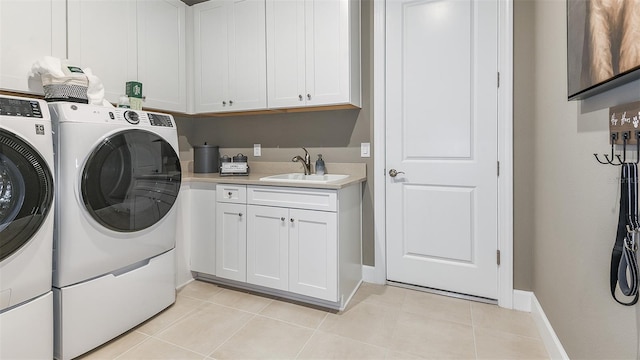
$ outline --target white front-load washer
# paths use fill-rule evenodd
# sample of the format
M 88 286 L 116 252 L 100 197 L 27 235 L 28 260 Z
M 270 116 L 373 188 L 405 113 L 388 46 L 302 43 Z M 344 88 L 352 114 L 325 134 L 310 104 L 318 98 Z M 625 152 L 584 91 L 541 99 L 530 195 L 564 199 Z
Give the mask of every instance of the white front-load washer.
M 142 111 L 63 102 L 49 104 L 53 120 L 57 186 L 56 195 L 57 212 L 54 235 L 54 356 L 60 359 L 70 359 L 82 354 L 125 332 L 175 302 L 175 245 L 177 210 L 176 202 L 181 182 L 181 169 L 178 154 L 178 139 L 176 125 L 171 115 Z
M 53 224 L 54 220 L 54 180 L 53 171 L 54 161 L 50 114 L 46 103 L 40 100 L 0 95 L 0 359 L 44 359 L 53 357 L 53 298 L 51 289 Z

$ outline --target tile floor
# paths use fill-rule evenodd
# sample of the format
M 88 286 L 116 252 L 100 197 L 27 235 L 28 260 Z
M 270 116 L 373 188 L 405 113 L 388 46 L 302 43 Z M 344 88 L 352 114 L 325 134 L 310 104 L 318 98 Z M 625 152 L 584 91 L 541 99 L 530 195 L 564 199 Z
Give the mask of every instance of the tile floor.
M 194 281 L 179 291 L 176 303 L 155 317 L 107 344 L 85 355 L 83 359 L 295 359 L 508 359 L 549 359 L 530 314 L 502 309 L 497 306 L 457 299 L 389 286 L 363 284 L 345 311 L 336 313 L 220 287 L 206 282 Z

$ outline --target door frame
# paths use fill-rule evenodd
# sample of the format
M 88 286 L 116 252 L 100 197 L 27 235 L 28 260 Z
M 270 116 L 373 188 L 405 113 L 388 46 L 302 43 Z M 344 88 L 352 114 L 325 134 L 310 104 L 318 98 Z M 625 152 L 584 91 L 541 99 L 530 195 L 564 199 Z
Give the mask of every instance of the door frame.
M 498 44 L 498 67 L 500 74 L 500 86 L 498 90 L 498 160 L 500 164 L 500 175 L 498 179 L 498 249 L 500 250 L 501 260 L 498 270 L 498 306 L 513 309 L 513 158 L 513 36 L 513 0 L 498 0 L 498 29 L 499 33 Z M 382 284 L 386 283 L 386 155 L 385 113 L 386 109 L 385 58 L 385 38 L 386 0 L 374 0 L 373 41 L 373 71 L 374 75 L 373 88 L 374 96 L 373 117 L 375 153 L 374 162 L 374 240 L 375 266 L 364 266 L 363 275 L 365 281 Z

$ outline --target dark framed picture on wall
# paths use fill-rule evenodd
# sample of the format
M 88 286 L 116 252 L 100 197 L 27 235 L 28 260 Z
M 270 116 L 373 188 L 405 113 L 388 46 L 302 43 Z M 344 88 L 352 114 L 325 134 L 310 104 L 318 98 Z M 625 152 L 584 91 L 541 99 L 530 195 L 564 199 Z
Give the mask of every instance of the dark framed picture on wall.
M 568 96 L 569 100 L 581 100 L 629 82 L 640 78 L 640 0 L 567 0 L 567 52 Z

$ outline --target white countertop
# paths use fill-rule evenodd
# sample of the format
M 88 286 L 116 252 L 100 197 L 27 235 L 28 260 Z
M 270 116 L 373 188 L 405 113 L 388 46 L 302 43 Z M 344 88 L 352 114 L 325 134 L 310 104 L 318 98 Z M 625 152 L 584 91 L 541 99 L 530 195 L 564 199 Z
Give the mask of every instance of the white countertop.
M 340 174 L 346 174 L 350 176 L 344 179 L 327 183 L 312 183 L 281 181 L 263 181 L 259 179 L 266 176 L 278 174 L 298 172 L 302 172 L 299 164 L 293 163 L 263 162 L 253 162 L 249 164 L 250 170 L 249 175 L 243 176 L 222 176 L 218 173 L 194 173 L 193 170 L 192 162 L 182 162 L 182 182 L 203 182 L 252 185 L 297 187 L 304 188 L 335 189 L 339 189 L 366 181 L 366 164 L 362 163 L 326 163 L 327 173 Z

